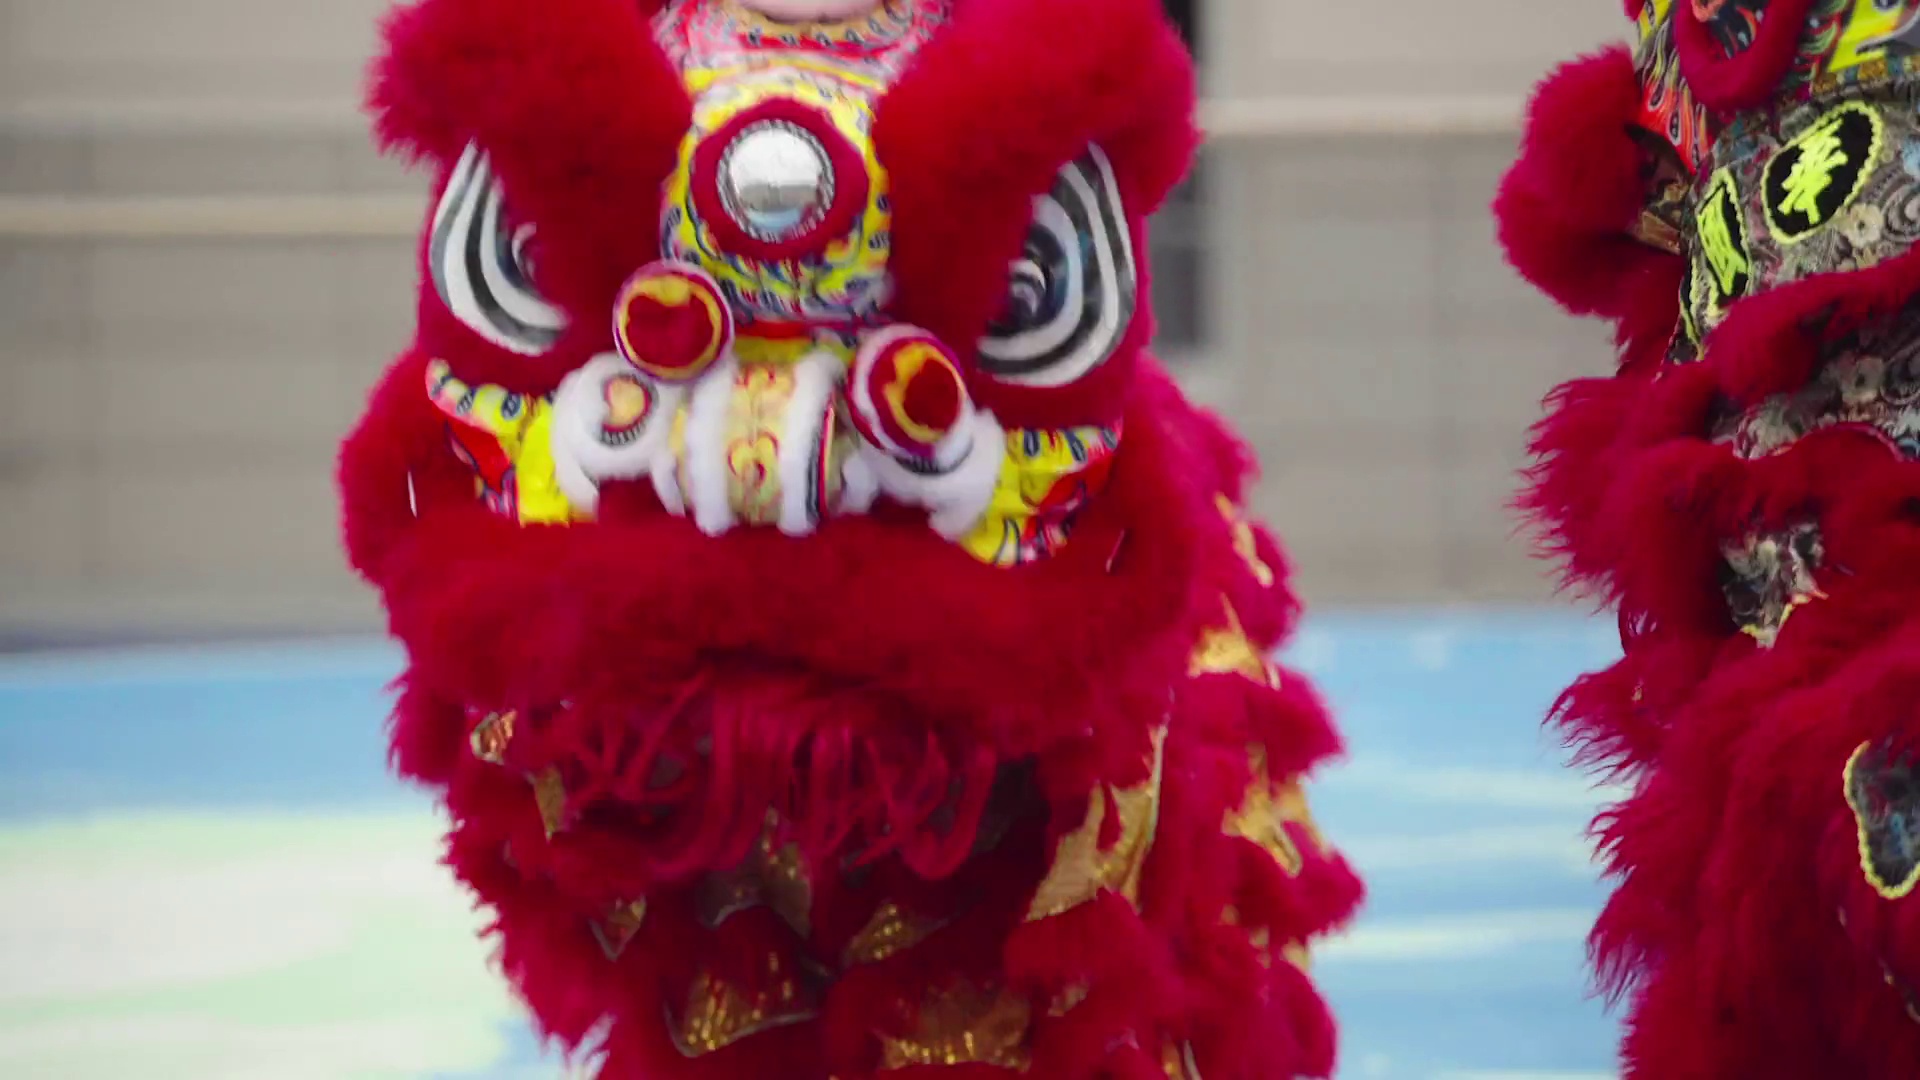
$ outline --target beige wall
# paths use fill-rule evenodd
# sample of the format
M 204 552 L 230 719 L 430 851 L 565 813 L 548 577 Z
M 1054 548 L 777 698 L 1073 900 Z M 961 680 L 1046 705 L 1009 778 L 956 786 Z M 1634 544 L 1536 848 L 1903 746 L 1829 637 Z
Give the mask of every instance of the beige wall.
M 28 237 L 0 234 L 0 394 L 12 407 L 0 443 L 0 631 L 345 628 L 372 626 L 372 604 L 338 566 L 330 485 L 331 449 L 377 369 L 404 338 L 412 288 L 408 239 Z M 1206 220 L 1213 285 L 1209 349 L 1180 368 L 1195 393 L 1228 409 L 1268 459 L 1259 505 L 1283 527 L 1312 601 L 1530 600 L 1546 595 L 1501 509 L 1538 396 L 1557 379 L 1606 364 L 1601 331 L 1565 320 L 1515 282 L 1497 259 L 1484 206 L 1513 139 L 1511 134 L 1238 139 L 1211 149 Z M 321 195 L 416 190 L 416 183 L 366 151 L 350 105 L 378 0 L 171 0 L 0 0 L 0 197 L 267 194 Z M 1213 9 L 1208 38 L 1222 44 L 1211 92 L 1230 99 L 1416 93 L 1442 113 L 1454 97 L 1510 110 L 1539 69 L 1613 32 L 1614 0 L 1547 5 L 1379 0 L 1375 4 L 1242 0 Z M 1511 21 L 1478 27 L 1461 10 Z
M 12 102 L 62 110 L 86 102 L 107 108 L 194 105 L 227 109 L 244 100 L 324 109 L 356 95 L 358 68 L 384 0 L 0 0 L 0 93 Z M 1545 67 L 1624 31 L 1616 0 L 1197 0 L 1205 12 L 1212 90 L 1236 96 L 1467 95 L 1511 96 L 1521 93 Z
M 264 106 L 291 106 L 318 111 L 338 109 L 356 96 L 360 66 L 372 43 L 376 18 L 389 5 L 383 0 L 0 0 L 0 92 L 10 107 L 67 112 L 80 108 L 107 114 L 160 109 L 213 109 L 226 113 Z
M 1206 11 L 1211 89 L 1232 96 L 1305 96 L 1309 97 L 1475 95 L 1514 97 L 1524 92 L 1546 68 L 1605 41 L 1623 38 L 1628 28 L 1617 0 L 1197 0 Z
M 1214 217 L 1223 345 L 1194 388 L 1227 408 L 1260 451 L 1268 469 L 1258 505 L 1283 531 L 1312 600 L 1529 600 L 1545 595 L 1538 567 L 1515 540 L 1505 502 L 1514 487 L 1524 435 L 1547 388 L 1577 372 L 1604 370 L 1608 355 L 1601 327 L 1569 321 L 1511 276 L 1496 250 L 1486 208 L 1496 177 L 1513 154 L 1510 136 L 1358 140 L 1320 139 L 1223 147 Z

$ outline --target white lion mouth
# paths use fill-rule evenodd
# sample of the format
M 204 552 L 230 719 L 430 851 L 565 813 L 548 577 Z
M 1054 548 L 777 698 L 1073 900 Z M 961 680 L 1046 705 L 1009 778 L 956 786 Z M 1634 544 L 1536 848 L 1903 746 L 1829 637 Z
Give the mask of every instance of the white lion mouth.
M 717 536 L 737 527 L 776 527 L 789 535 L 806 536 L 831 516 L 864 513 L 881 497 L 928 510 L 933 529 L 953 540 L 963 535 L 985 515 L 1000 475 L 1007 439 L 988 412 L 971 410 L 933 457 L 904 455 L 866 440 L 850 420 L 845 361 L 820 350 L 790 364 L 743 363 L 731 353 L 690 385 L 651 381 L 614 353 L 600 355 L 569 376 L 554 395 L 554 460 L 561 487 L 577 510 L 593 512 L 601 485 L 614 480 L 649 481 L 667 512 L 690 518 L 706 533 Z

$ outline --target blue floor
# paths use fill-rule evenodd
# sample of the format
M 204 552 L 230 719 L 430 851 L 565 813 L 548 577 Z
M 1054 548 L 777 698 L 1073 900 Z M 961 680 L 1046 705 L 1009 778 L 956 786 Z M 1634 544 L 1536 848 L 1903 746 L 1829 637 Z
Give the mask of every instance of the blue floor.
M 279 1077 L 538 1077 L 556 1072 L 524 1033 L 471 938 L 474 917 L 432 864 L 432 808 L 385 776 L 381 723 L 396 656 L 384 644 L 203 648 L 0 659 L 0 971 L 0 1076 L 120 1077 L 136 1062 L 148 1078 Z M 1371 905 L 1352 934 L 1326 947 L 1315 969 L 1344 1020 L 1344 1080 L 1596 1080 L 1611 1076 L 1611 1023 L 1584 992 L 1583 933 L 1600 897 L 1581 830 L 1601 795 L 1565 770 L 1538 722 L 1560 687 L 1618 652 L 1610 625 L 1559 613 L 1458 614 L 1325 615 L 1311 622 L 1290 654 L 1332 701 L 1348 737 L 1352 760 L 1324 776 L 1312 791 L 1321 824 L 1370 879 Z

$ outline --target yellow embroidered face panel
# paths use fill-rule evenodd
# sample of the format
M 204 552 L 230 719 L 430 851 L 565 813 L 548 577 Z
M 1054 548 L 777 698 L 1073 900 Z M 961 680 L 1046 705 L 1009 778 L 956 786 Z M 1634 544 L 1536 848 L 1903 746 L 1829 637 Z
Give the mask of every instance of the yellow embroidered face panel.
M 1139 280 L 1132 226 L 1113 165 L 1097 145 L 1064 164 L 1050 192 L 1037 196 L 1024 248 L 1008 262 L 1008 309 L 977 342 L 954 343 L 892 320 L 893 182 L 873 139 L 879 106 L 909 64 L 950 20 L 953 0 L 882 0 L 862 14 L 836 22 L 782 23 L 734 0 L 670 0 L 653 20 L 653 35 L 689 93 L 692 117 L 659 193 L 657 259 L 634 269 L 614 300 L 611 351 L 590 358 L 543 399 L 512 397 L 513 416 L 474 407 L 510 397 L 498 387 L 464 385 L 442 370 L 428 387 L 489 505 L 528 524 L 604 521 L 601 489 L 609 484 L 643 484 L 667 513 L 689 518 L 714 536 L 740 525 L 809 535 L 831 516 L 866 513 L 883 502 L 926 510 L 933 531 L 985 563 L 1009 567 L 1040 560 L 1061 550 L 1083 508 L 1104 489 L 1121 444 L 1120 422 L 1009 430 L 972 397 L 987 383 L 1047 389 L 1072 385 L 1119 350 L 1133 321 Z M 458 269 L 467 250 L 519 252 L 488 221 L 509 222 L 483 153 L 469 151 L 474 176 L 459 189 L 484 192 L 497 215 L 446 206 L 437 218 L 473 234 L 436 237 L 434 262 Z M 491 306 L 517 326 L 543 314 L 516 295 Z M 531 268 L 516 261 L 517 275 L 531 286 Z
M 689 86 L 697 92 L 694 123 L 681 147 L 678 167 L 668 181 L 663 202 L 660 246 L 665 257 L 700 267 L 713 277 L 748 335 L 756 322 L 864 325 L 876 321 L 889 293 L 890 215 L 887 198 L 887 176 L 874 151 L 871 135 L 878 81 L 828 63 L 784 64 L 762 60 L 688 72 Z M 779 256 L 745 253 L 715 237 L 716 211 L 737 220 L 729 223 Z M 806 249 L 776 242 L 809 227 L 814 220 L 851 223 Z M 696 198 L 703 184 L 717 186 L 719 201 Z M 826 123 L 813 131 L 792 117 L 824 118 Z M 714 141 L 731 138 L 731 144 L 714 152 Z
M 878 103 L 905 65 L 949 18 L 949 0 L 886 0 L 866 13 L 839 21 L 784 23 L 734 1 L 671 4 L 656 22 L 656 37 L 680 71 L 694 102 L 694 116 L 663 197 L 661 235 L 662 256 L 698 266 L 713 276 L 748 335 L 756 322 L 872 323 L 887 300 L 889 239 L 888 177 L 873 148 L 872 127 Z

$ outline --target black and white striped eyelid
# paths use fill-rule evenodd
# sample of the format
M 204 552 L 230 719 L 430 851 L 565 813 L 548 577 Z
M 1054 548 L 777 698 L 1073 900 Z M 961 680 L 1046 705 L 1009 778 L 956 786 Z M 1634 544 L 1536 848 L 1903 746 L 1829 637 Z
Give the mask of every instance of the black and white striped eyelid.
M 493 344 L 524 355 L 537 355 L 549 350 L 567 324 L 563 313 L 540 296 L 532 284 L 526 246 L 533 230 L 530 225 L 515 226 L 505 208 L 501 187 L 479 147 L 470 144 L 454 167 L 434 214 L 429 251 L 429 264 L 434 287 L 442 302 L 460 321 Z
M 1138 278 L 1132 239 L 1120 192 L 1108 157 L 1095 145 L 1060 171 L 1049 194 L 1037 198 L 1022 256 L 1013 263 L 1007 306 L 978 345 L 981 370 L 1005 383 L 1038 387 L 1063 386 L 1080 379 L 1111 356 L 1127 332 L 1137 304 Z

